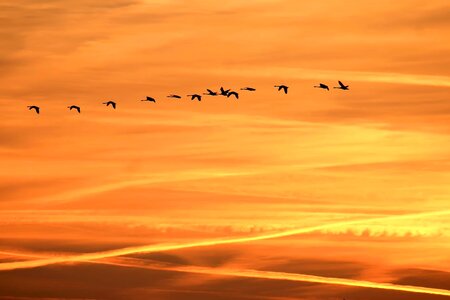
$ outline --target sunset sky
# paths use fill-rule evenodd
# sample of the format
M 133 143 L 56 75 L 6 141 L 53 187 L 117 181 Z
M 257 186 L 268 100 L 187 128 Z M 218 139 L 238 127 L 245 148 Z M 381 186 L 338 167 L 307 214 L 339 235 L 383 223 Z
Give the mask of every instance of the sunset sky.
M 17 0 L 0 2 L 0 299 L 181 299 L 362 300 L 429 300 L 450 299 L 450 39 L 450 4 L 444 0 L 313 1 L 275 0 L 220 1 L 132 0 Z M 216 91 L 221 86 L 241 92 L 239 99 L 204 96 L 201 102 L 191 100 L 185 95 L 205 92 L 207 87 Z M 314 89 L 319 82 L 334 87 L 339 79 L 350 86 L 349 91 Z M 116 111 L 101 104 L 109 99 L 118 102 Z M 287 95 L 273 88 L 281 83 L 290 87 Z M 30 104 L 41 107 L 40 115 L 26 109 Z M 82 114 L 67 110 L 69 105 L 80 105 Z M 141 102 L 147 95 L 155 98 L 157 103 Z M 165 98 L 171 93 L 184 96 L 179 100 Z M 256 87 L 256 92 L 241 91 L 244 86 Z

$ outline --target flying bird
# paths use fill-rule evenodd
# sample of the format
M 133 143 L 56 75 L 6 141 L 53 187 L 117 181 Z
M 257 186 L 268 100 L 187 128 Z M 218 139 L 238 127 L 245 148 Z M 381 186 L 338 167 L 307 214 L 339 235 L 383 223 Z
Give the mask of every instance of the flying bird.
M 316 88 L 327 89 L 325 90 L 329 91 L 329 87 L 326 85 L 322 83 L 320 83 L 319 86 L 313 86 Z
M 193 94 L 189 95 L 186 95 L 192 98 L 190 99 L 193 100 L 198 99 L 196 100 L 201 101 L 201 98 L 202 96 L 198 94 Z
M 348 85 L 344 85 L 341 81 L 338 81 L 339 85 L 339 87 L 333 87 L 336 89 L 349 90 L 349 86 Z
M 207 92 L 209 93 L 203 93 L 204 95 L 217 96 L 218 94 L 218 93 L 213 91 L 209 89 L 207 89 Z
M 147 98 L 140 101 L 154 102 L 156 103 L 156 100 L 154 98 L 147 96 L 145 97 Z
M 114 109 L 116 109 L 116 103 L 113 101 L 109 101 L 102 103 L 105 104 L 107 106 L 111 105 L 113 108 Z
M 286 95 L 288 92 L 288 86 L 284 85 L 275 85 L 274 87 L 278 88 L 278 92 L 279 91 L 283 90 Z
M 251 91 L 255 91 L 257 89 L 250 87 L 243 87 L 245 88 L 241 88 L 241 90 Z
M 35 105 L 31 106 L 27 106 L 29 110 L 30 110 L 34 109 L 38 115 L 40 112 L 40 108 L 37 106 L 33 106 Z
M 81 111 L 79 106 L 71 105 L 72 106 L 68 106 L 69 110 L 70 110 L 74 109 L 78 111 L 79 114 Z
M 237 92 L 233 91 L 229 92 L 228 92 L 227 96 L 228 98 L 233 95 L 234 95 L 237 100 L 239 98 L 239 94 Z
M 220 95 L 225 96 L 227 96 L 230 91 L 230 89 L 225 90 L 222 86 L 220 89 Z
M 182 97 L 180 96 L 175 94 L 171 94 L 166 97 L 170 98 L 174 98 L 179 99 Z

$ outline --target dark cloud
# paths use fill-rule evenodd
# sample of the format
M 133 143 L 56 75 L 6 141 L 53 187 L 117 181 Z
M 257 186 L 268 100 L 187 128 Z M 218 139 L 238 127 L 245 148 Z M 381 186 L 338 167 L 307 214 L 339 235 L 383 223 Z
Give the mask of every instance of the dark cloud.
M 398 284 L 409 285 L 413 285 L 433 288 L 450 290 L 450 272 L 439 271 L 437 270 L 415 269 L 401 269 L 392 273 L 400 278 L 394 282 Z
M 350 278 L 358 278 L 367 267 L 355 262 L 335 261 L 307 259 L 294 259 L 285 257 L 283 258 L 274 258 L 273 261 L 279 261 L 279 263 L 274 263 L 264 267 L 263 269 L 269 271 L 273 271 L 306 274 L 329 277 Z

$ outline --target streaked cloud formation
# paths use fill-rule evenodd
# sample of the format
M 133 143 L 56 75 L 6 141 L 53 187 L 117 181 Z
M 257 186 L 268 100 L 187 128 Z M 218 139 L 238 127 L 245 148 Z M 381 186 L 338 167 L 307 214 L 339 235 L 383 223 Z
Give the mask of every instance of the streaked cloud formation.
M 346 282 L 367 282 L 448 290 L 450 224 L 447 215 L 450 194 L 450 140 L 448 134 L 450 73 L 449 44 L 443 37 L 450 35 L 449 5 L 443 0 L 364 3 L 360 1 L 301 2 L 292 0 L 228 1 L 219 5 L 212 1 L 174 1 L 113 0 L 106 3 L 91 1 L 18 0 L 13 3 L 0 2 L 0 60 L 2 85 L 0 89 L 0 227 L 0 297 L 32 298 L 275 299 L 445 299 L 441 296 L 294 280 L 317 277 Z M 243 86 L 256 86 L 256 93 L 242 93 L 239 101 L 204 97 L 203 102 L 165 100 L 167 93 L 185 95 L 222 86 L 238 89 Z M 339 79 L 351 86 L 348 92 L 334 90 L 326 92 L 311 87 L 321 82 L 334 86 Z M 100 103 L 113 98 L 119 104 L 116 111 L 106 110 Z M 291 87 L 288 95 L 279 95 L 272 86 L 285 83 Z M 29 114 L 26 105 L 41 105 L 41 115 Z M 67 110 L 67 105 L 80 105 L 82 114 L 72 114 Z M 157 104 L 137 101 L 148 95 L 157 98 Z M 280 274 L 297 278 L 291 281 L 273 279 Z M 155 261 L 159 269 L 146 269 Z

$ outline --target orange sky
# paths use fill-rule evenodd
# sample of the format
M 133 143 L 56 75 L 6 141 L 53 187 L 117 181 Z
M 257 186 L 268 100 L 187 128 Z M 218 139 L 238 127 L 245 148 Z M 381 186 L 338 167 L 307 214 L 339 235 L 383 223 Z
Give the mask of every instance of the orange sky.
M 0 255 L 0 299 L 309 299 L 449 299 L 445 296 L 402 290 L 403 285 L 450 291 L 450 122 L 450 7 L 447 1 L 295 1 L 291 0 L 207 1 L 136 0 L 0 1 Z M 222 86 L 237 90 L 245 85 L 257 88 L 256 92 L 241 92 L 239 100 L 205 96 L 202 102 L 166 99 L 166 95 L 199 93 Z M 335 87 L 338 79 L 351 86 L 349 91 L 313 89 L 320 81 Z M 291 86 L 287 96 L 274 90 L 275 83 Z M 115 111 L 101 104 L 112 98 L 118 103 Z M 380 282 L 399 286 L 400 291 L 382 289 Z M 40 105 L 41 115 L 28 111 L 26 105 Z M 81 106 L 81 115 L 66 109 L 72 104 Z M 157 103 L 140 102 L 146 95 L 156 97 Z M 309 274 L 325 278 L 311 282 Z M 340 279 L 348 279 L 351 285 L 343 285 Z

